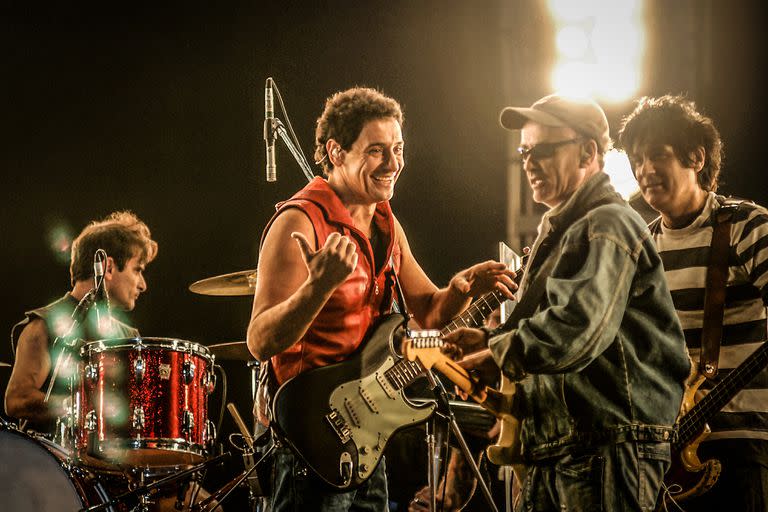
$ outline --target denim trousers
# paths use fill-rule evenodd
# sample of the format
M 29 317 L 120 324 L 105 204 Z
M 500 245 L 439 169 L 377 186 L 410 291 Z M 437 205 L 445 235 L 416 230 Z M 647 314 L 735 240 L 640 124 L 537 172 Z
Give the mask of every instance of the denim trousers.
M 575 448 L 566 455 L 529 466 L 516 512 L 619 512 L 632 511 L 653 512 L 664 475 L 670 464 L 670 447 L 669 443 L 643 442 L 622 442 L 586 448 Z
M 360 512 L 386 512 L 388 508 L 388 498 L 384 457 L 369 479 L 359 488 L 346 492 L 338 492 L 333 490 L 318 477 L 297 457 L 286 446 L 275 450 L 273 477 L 273 493 L 269 500 L 269 510 L 273 512 L 302 512 L 306 511 L 333 512 L 351 511 Z

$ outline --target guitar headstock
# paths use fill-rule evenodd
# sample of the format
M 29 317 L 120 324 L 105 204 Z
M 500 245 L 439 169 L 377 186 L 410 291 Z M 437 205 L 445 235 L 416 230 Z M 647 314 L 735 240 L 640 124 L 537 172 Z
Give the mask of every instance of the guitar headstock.
M 424 367 L 428 369 L 434 366 L 437 362 L 442 361 L 446 357 L 440 350 L 445 345 L 439 330 L 410 330 L 402 345 L 402 353 L 404 357 L 410 361 L 415 361 L 418 359 Z

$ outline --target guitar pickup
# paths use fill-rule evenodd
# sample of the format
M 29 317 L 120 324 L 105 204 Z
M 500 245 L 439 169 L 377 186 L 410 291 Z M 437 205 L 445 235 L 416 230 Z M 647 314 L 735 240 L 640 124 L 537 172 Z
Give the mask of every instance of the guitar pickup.
M 389 398 L 392 399 L 396 399 L 398 396 L 397 392 L 387 379 L 383 372 L 376 372 L 376 380 Z
M 356 428 L 360 428 L 361 424 L 359 417 L 356 411 L 353 403 L 348 398 L 344 398 L 344 406 L 349 417 L 352 423 Z
M 327 420 L 337 436 L 338 436 L 342 444 L 346 444 L 350 440 L 352 435 L 351 430 L 337 410 L 333 409 L 330 413 L 325 416 L 326 420 Z
M 359 389 L 359 393 L 362 398 L 370 410 L 375 414 L 379 414 L 379 410 L 373 397 L 365 388 L 361 387 Z

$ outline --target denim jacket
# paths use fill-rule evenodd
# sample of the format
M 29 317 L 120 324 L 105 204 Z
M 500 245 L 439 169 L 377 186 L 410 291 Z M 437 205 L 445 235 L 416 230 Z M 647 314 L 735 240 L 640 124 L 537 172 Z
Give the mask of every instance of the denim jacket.
M 662 264 L 645 223 L 616 193 L 603 172 L 590 178 L 562 205 L 545 216 L 526 276 L 526 282 L 532 283 L 547 256 L 556 258 L 537 309 L 533 315 L 520 321 L 514 329 L 493 336 L 489 343 L 496 362 L 507 376 L 517 382 L 517 411 L 522 421 L 523 456 L 531 462 L 572 452 L 577 447 L 627 441 L 670 442 L 690 365 L 683 335 L 665 279 Z

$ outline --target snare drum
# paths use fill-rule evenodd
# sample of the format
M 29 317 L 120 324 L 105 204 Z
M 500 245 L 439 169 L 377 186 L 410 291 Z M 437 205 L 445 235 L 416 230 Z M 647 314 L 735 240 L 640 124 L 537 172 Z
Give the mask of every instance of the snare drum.
M 4 510 L 19 512 L 75 512 L 87 507 L 104 504 L 110 501 L 109 482 L 104 483 L 108 480 L 124 492 L 128 490 L 128 484 L 125 475 L 117 474 L 110 476 L 97 474 L 69 463 L 67 455 L 63 448 L 41 437 L 36 437 L 8 428 L 0 427 L 0 506 Z M 104 509 L 108 511 L 127 510 L 122 504 Z
M 166 338 L 129 338 L 89 342 L 81 348 L 80 379 L 74 405 L 77 429 L 76 442 L 79 457 L 86 462 L 93 457 L 121 464 L 150 467 L 198 463 L 204 458 L 215 437 L 213 424 L 208 420 L 208 396 L 214 389 L 213 357 L 206 347 L 192 342 Z

